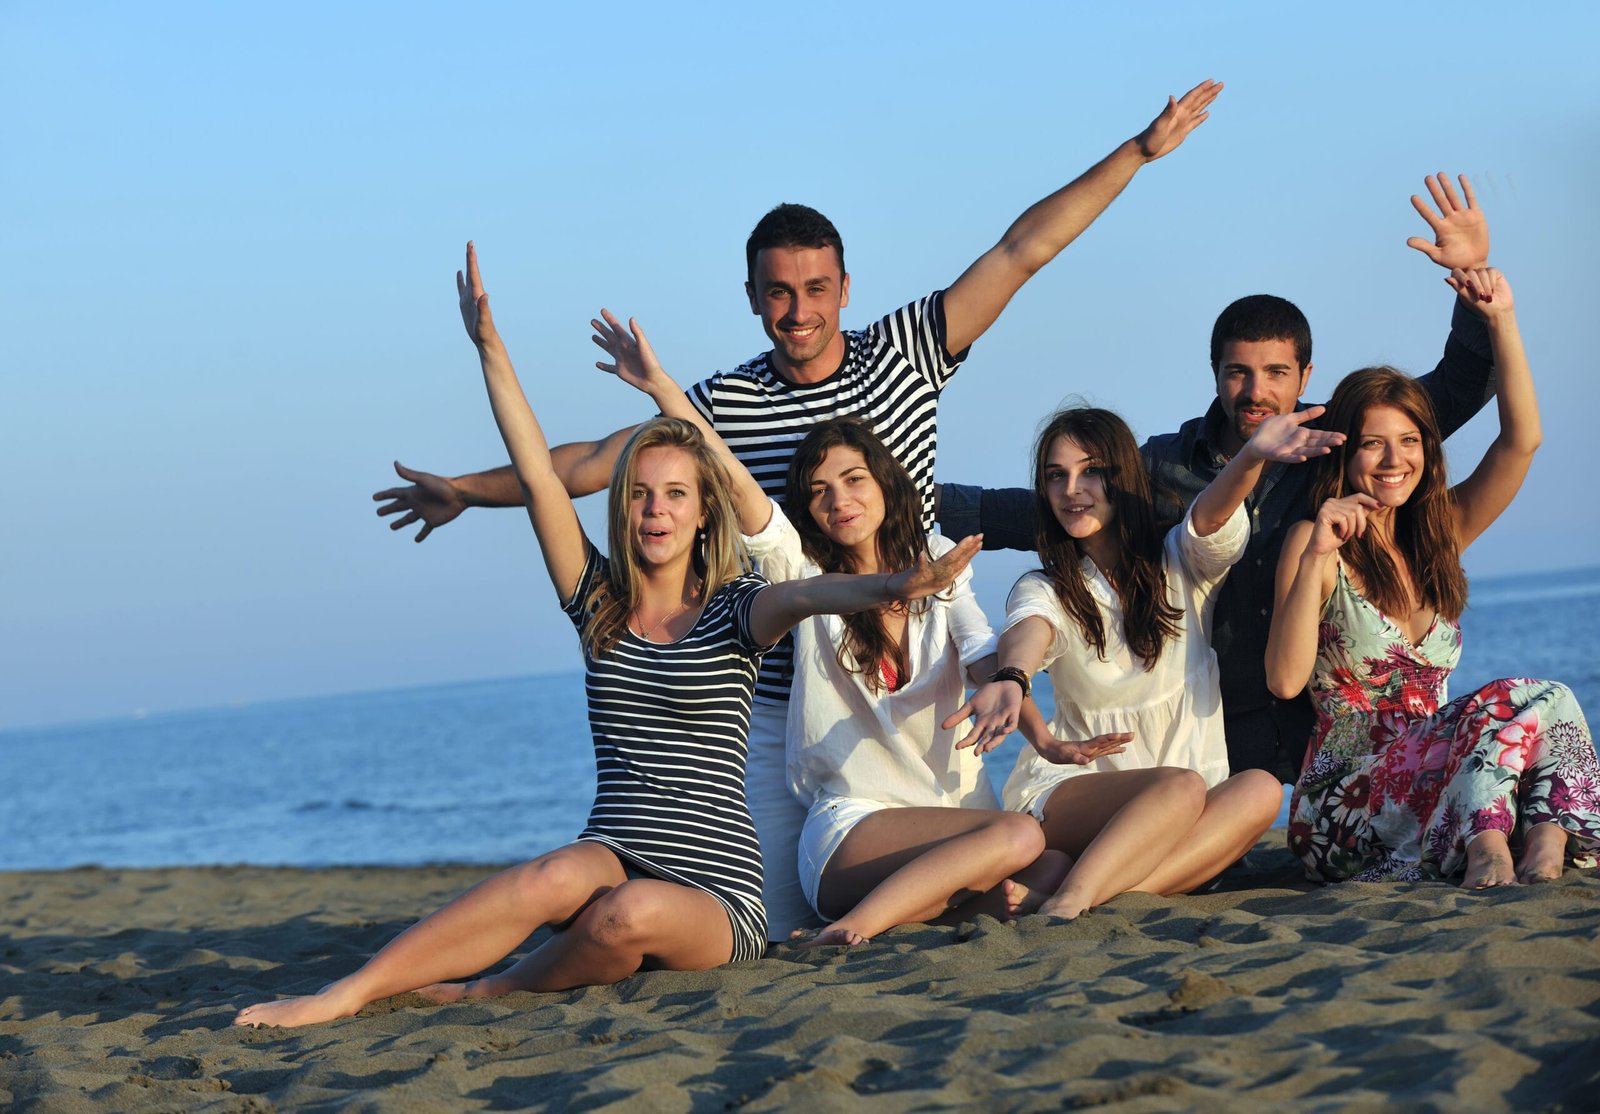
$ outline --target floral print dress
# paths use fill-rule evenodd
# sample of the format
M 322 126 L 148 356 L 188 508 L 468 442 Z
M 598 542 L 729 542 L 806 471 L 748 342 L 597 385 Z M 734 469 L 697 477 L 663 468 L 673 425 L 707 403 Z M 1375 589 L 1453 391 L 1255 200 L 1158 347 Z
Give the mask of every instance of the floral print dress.
M 1478 832 L 1498 829 L 1510 838 L 1536 824 L 1553 820 L 1567 830 L 1570 861 L 1591 866 L 1600 843 L 1600 766 L 1583 713 L 1566 685 L 1532 679 L 1502 679 L 1441 706 L 1461 648 L 1459 624 L 1439 616 L 1416 645 L 1349 582 L 1341 564 L 1319 628 L 1317 661 L 1310 684 L 1318 721 L 1291 804 L 1288 842 L 1314 881 L 1444 879 L 1464 871 L 1466 841 Z

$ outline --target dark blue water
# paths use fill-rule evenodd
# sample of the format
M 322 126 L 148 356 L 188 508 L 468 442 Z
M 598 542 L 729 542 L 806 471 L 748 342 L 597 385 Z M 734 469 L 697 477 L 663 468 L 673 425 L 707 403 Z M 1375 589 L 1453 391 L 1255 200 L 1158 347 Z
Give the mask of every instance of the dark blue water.
M 530 856 L 571 839 L 586 816 L 595 783 L 579 673 L 357 694 L 0 733 L 5 790 L 0 802 L 0 869 L 52 869 L 84 864 L 142 866 L 238 863 L 302 865 L 502 862 Z M 1498 676 L 1531 675 L 1565 681 L 1593 717 L 1600 708 L 1600 568 L 1475 582 L 1472 606 L 1464 618 L 1466 648 L 1451 691 L 1463 694 Z M 1021 742 L 1017 736 L 988 757 L 997 784 L 1002 784 Z

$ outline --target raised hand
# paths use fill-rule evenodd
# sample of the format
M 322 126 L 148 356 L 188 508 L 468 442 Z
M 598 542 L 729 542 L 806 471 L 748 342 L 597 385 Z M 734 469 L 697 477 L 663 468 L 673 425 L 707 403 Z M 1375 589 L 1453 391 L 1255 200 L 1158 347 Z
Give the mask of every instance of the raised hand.
M 898 600 L 909 602 L 947 590 L 981 548 L 982 534 L 977 534 L 964 539 L 937 561 L 928 561 L 925 556 L 912 568 L 893 574 L 887 582 L 888 591 Z
M 1455 268 L 1445 280 L 1456 292 L 1462 303 L 1474 312 L 1487 319 L 1512 314 L 1514 306 L 1513 292 L 1499 269 L 1484 267 L 1471 269 Z
M 374 501 L 387 502 L 375 512 L 380 516 L 404 513 L 403 517 L 389 524 L 392 530 L 399 530 L 418 521 L 424 523 L 413 540 L 420 543 L 437 527 L 448 523 L 460 515 L 468 503 L 448 478 L 407 468 L 396 460 L 393 467 L 400 477 L 410 482 L 409 486 L 386 489 L 373 494 Z
M 989 682 L 977 688 L 970 699 L 943 721 L 941 727 L 952 730 L 968 718 L 974 719 L 972 730 L 955 745 L 957 749 L 976 748 L 975 753 L 982 754 L 994 749 L 1017 727 L 1024 698 L 1020 686 L 1007 680 Z
M 1346 540 L 1363 535 L 1367 526 L 1368 512 L 1378 510 L 1381 505 L 1376 499 L 1365 494 L 1357 493 L 1342 498 L 1326 500 L 1319 509 L 1315 519 L 1307 551 L 1318 556 L 1335 552 Z
M 613 363 L 597 361 L 595 367 L 652 396 L 660 386 L 671 381 L 659 362 L 642 328 L 630 317 L 625 330 L 618 318 L 608 310 L 602 308 L 601 319 L 591 319 L 592 341 L 612 357 Z
M 1423 237 L 1410 237 L 1406 245 L 1421 252 L 1437 264 L 1447 269 L 1483 267 L 1487 265 L 1490 244 L 1488 227 L 1482 211 L 1477 205 L 1474 191 L 1466 175 L 1458 176 L 1464 201 L 1458 197 L 1447 176 L 1442 172 L 1424 179 L 1437 209 L 1437 213 L 1418 195 L 1411 195 L 1411 204 L 1428 224 L 1434 235 L 1432 242 Z
M 1316 404 L 1303 410 L 1272 416 L 1261 423 L 1248 443 L 1249 449 L 1265 460 L 1288 463 L 1296 463 L 1327 454 L 1346 440 L 1346 434 L 1339 432 L 1307 428 L 1306 423 L 1313 421 L 1324 413 L 1326 407 Z
M 1071 741 L 1055 739 L 1040 740 L 1033 743 L 1035 749 L 1045 760 L 1054 764 L 1087 765 L 1102 757 L 1124 752 L 1135 735 L 1131 732 L 1115 732 L 1099 735 L 1085 741 Z
M 456 272 L 456 281 L 460 310 L 467 333 L 474 344 L 481 348 L 502 342 L 494 325 L 488 303 L 488 297 L 484 291 L 474 244 L 470 240 L 466 246 L 466 272 Z
M 1208 79 L 1195 87 L 1179 98 L 1169 97 L 1166 107 L 1135 139 L 1146 160 L 1152 161 L 1169 153 L 1181 144 L 1188 135 L 1209 117 L 1208 108 L 1224 87 L 1222 83 Z

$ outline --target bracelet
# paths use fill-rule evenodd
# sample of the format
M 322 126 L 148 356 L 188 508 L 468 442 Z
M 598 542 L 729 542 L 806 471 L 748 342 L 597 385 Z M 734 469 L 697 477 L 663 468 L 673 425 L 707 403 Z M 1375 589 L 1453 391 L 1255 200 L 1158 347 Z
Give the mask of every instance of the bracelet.
M 1016 683 L 1021 689 L 1024 699 L 1031 695 L 1031 684 L 1028 676 L 1022 669 L 1007 666 L 996 670 L 990 678 L 990 682 L 1009 681 Z

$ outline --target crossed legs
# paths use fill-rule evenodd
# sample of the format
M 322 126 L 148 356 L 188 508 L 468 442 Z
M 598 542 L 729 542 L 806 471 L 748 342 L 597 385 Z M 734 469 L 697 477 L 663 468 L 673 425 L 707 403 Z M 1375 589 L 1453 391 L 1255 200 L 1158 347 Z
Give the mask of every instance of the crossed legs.
M 732 953 L 732 929 L 724 908 L 707 893 L 651 879 L 629 881 L 615 853 L 598 843 L 579 841 L 486 879 L 400 934 L 358 970 L 310 995 L 253 1005 L 239 1012 L 235 1024 L 299 1026 L 352 1015 L 371 1001 L 429 986 L 436 1001 L 450 998 L 451 992 L 434 984 L 475 974 L 511 953 L 542 925 L 558 926 L 564 930 L 504 974 L 482 981 L 475 994 L 503 993 L 518 989 L 557 989 L 614 982 L 648 962 L 661 967 L 700 969 L 726 962 Z
M 1059 854 L 1040 861 L 1046 843 L 1037 821 L 1022 813 L 948 807 L 891 807 L 868 815 L 853 826 L 826 866 L 819 884 L 818 903 L 824 910 L 848 910 L 806 944 L 858 944 L 897 924 L 933 922 L 958 909 L 963 916 L 986 910 L 1004 916 L 1006 911 L 999 884 L 1019 874 L 1039 873 L 1035 885 L 1050 885 L 1044 875 L 1053 871 L 1058 882 L 1066 862 Z M 976 906 L 986 894 L 991 896 L 990 911 Z
M 1218 874 L 1247 851 L 1274 820 L 1281 805 L 1281 789 L 1275 777 L 1260 770 L 1244 771 L 1208 791 L 1198 773 L 1176 767 L 1157 768 L 1087 774 L 1069 778 L 1050 792 L 1042 824 L 1048 846 L 1072 854 L 1076 861 L 1058 890 L 1040 906 L 1039 912 L 1070 919 L 1118 894 L 1131 891 L 1171 894 L 1188 892 Z

